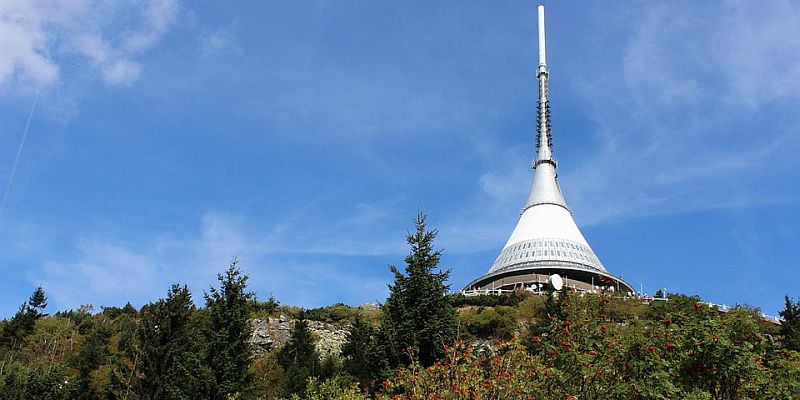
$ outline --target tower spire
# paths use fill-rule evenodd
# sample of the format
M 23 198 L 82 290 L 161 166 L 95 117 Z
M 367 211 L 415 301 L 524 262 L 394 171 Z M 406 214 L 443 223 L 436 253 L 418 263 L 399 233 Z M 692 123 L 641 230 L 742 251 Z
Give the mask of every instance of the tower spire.
M 549 94 L 548 82 L 549 74 L 546 62 L 545 28 L 544 19 L 544 5 L 538 5 L 538 32 L 539 54 L 539 64 L 537 70 L 538 89 L 537 126 L 537 140 L 538 154 L 534 164 L 534 168 L 544 162 L 548 162 L 555 166 L 555 162 L 552 156 L 552 137 L 550 127 L 550 117 Z
M 546 63 L 545 29 L 544 18 L 544 5 L 538 5 L 538 32 L 539 54 L 539 64 L 537 68 L 538 93 L 537 110 L 537 145 L 538 151 L 532 166 L 535 170 L 533 182 L 529 196 L 523 211 L 538 204 L 553 204 L 568 209 L 557 180 L 556 163 L 552 153 L 552 140 L 548 83 L 549 73 Z

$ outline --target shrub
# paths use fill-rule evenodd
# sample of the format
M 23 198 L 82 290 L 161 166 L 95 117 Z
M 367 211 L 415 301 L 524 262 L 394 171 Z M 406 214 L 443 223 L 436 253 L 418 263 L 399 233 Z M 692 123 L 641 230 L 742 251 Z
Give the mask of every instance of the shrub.
M 530 296 L 517 305 L 517 310 L 518 318 L 524 322 L 529 322 L 534 321 L 545 316 L 545 296 Z
M 465 296 L 460 293 L 452 294 L 448 296 L 448 300 L 453 307 L 482 306 L 488 307 L 503 306 L 515 306 L 530 296 L 527 296 L 521 292 L 513 292 L 508 294 L 494 295 L 489 295 Z
M 494 338 L 511 339 L 518 326 L 515 307 L 506 306 L 498 306 L 496 307 L 474 307 L 462 310 L 459 314 L 459 321 L 466 331 L 471 334 L 481 338 Z
M 333 305 L 307 310 L 305 313 L 305 318 L 311 320 L 331 323 L 331 322 L 352 321 L 356 316 L 360 314 L 360 310 L 356 307 L 352 307 L 342 303 L 338 303 Z

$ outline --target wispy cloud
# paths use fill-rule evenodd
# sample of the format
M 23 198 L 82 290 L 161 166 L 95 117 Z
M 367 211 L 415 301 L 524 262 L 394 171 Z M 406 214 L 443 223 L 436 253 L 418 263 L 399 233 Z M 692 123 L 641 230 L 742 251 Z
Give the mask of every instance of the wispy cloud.
M 800 69 L 800 8 L 789 2 L 776 3 L 770 7 L 756 6 L 752 3 L 731 2 L 702 17 L 686 12 L 680 6 L 649 5 L 632 17 L 633 32 L 626 45 L 619 78 L 583 86 L 584 97 L 590 105 L 591 115 L 599 123 L 603 144 L 593 157 L 565 171 L 566 188 L 573 188 L 573 203 L 589 224 L 635 216 L 693 211 L 714 205 L 723 209 L 732 205 L 730 198 L 738 193 L 740 185 L 747 185 L 769 176 L 771 162 L 800 145 L 796 132 L 800 122 L 795 117 L 784 125 L 786 130 L 762 131 L 759 126 L 773 117 L 766 108 L 796 103 Z M 779 198 L 796 197 L 797 193 L 787 193 L 784 189 L 746 194 L 753 197 L 744 202 L 751 205 L 767 204 Z M 792 173 L 786 165 L 776 165 L 784 172 Z
M 77 253 L 70 258 L 45 260 L 41 273 L 36 275 L 37 283 L 41 282 L 57 308 L 77 307 L 82 304 L 113 305 L 122 298 L 141 303 L 158 298 L 170 281 L 186 283 L 194 290 L 198 300 L 203 290 L 216 283 L 216 274 L 222 271 L 233 257 L 240 257 L 246 270 L 253 278 L 254 289 L 263 297 L 274 294 L 282 301 L 292 304 L 316 305 L 323 304 L 335 293 L 344 302 L 372 301 L 384 298 L 386 266 L 390 262 L 376 262 L 373 268 L 354 270 L 350 258 L 373 258 L 400 262 L 405 249 L 403 230 L 389 239 L 381 234 L 392 230 L 375 226 L 386 220 L 379 206 L 362 204 L 356 207 L 353 213 L 339 217 L 328 217 L 315 228 L 309 228 L 308 223 L 317 223 L 313 217 L 298 222 L 293 219 L 283 221 L 271 229 L 249 223 L 244 216 L 226 213 L 209 213 L 203 216 L 201 230 L 195 233 L 181 232 L 180 237 L 170 231 L 155 235 L 151 240 L 128 243 L 118 239 L 100 238 L 85 238 L 79 243 Z
M 234 30 L 229 28 L 225 29 L 220 28 L 205 35 L 201 38 L 199 49 L 200 55 L 204 57 L 209 57 L 221 55 L 236 55 L 241 54 L 242 50 L 234 34 Z
M 129 84 L 137 78 L 142 68 L 136 57 L 159 41 L 172 25 L 177 15 L 179 8 L 177 0 L 150 0 L 138 2 L 120 2 L 104 0 L 87 0 L 68 2 L 49 0 L 11 0 L 0 3 L 0 84 L 15 83 L 27 86 L 42 87 L 53 84 L 58 81 L 61 69 L 60 64 L 69 57 L 76 55 L 86 58 L 101 74 L 105 82 L 112 85 Z
M 99 302 L 105 305 L 111 305 L 117 302 L 121 293 L 136 293 L 139 299 L 155 298 L 162 292 L 161 267 L 157 260 L 148 254 L 142 254 L 114 244 L 96 241 L 81 245 L 79 259 L 72 262 L 61 262 L 51 261 L 45 264 L 43 270 L 43 285 L 54 303 L 66 307 L 75 307 L 86 303 Z

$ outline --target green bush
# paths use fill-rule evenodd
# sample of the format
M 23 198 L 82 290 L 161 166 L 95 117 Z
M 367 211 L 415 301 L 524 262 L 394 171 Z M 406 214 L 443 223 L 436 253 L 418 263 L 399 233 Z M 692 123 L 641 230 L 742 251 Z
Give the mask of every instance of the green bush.
M 517 305 L 517 310 L 518 318 L 523 322 L 528 322 L 536 320 L 545 316 L 545 296 L 530 296 Z
M 480 306 L 490 307 L 501 306 L 515 306 L 524 300 L 529 297 L 519 292 L 513 292 L 508 294 L 494 295 L 489 295 L 465 296 L 460 293 L 452 294 L 448 296 L 448 300 L 453 307 Z
M 494 338 L 511 339 L 518 326 L 516 308 L 508 306 L 498 306 L 496 307 L 477 307 L 462 310 L 459 314 L 459 320 L 464 329 L 469 333 L 480 338 Z
M 307 310 L 305 313 L 305 318 L 311 320 L 332 323 L 332 322 L 351 321 L 358 315 L 361 313 L 358 307 L 352 307 L 342 303 L 338 303 L 333 305 Z
M 259 301 L 255 299 L 250 299 L 251 318 L 258 318 L 277 317 L 280 312 L 280 303 L 272 296 L 270 296 L 267 301 Z

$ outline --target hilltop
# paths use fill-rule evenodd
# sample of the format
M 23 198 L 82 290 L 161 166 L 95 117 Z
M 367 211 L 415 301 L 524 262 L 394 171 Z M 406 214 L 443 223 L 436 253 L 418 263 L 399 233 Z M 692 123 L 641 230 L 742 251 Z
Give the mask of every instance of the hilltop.
M 653 301 L 597 295 L 532 296 L 522 293 L 503 296 L 449 297 L 449 302 L 457 311 L 458 334 L 442 359 L 426 369 L 417 363 L 388 373 L 370 387 L 379 398 L 396 392 L 406 398 L 517 398 L 523 394 L 537 398 L 696 398 L 701 399 L 790 398 L 800 391 L 800 353 L 787 348 L 780 325 L 762 319 L 754 308 L 740 308 L 724 313 L 701 303 L 698 297 L 671 294 L 668 301 Z M 0 349 L 0 397 L 5 398 L 149 398 L 139 394 L 142 357 L 148 350 L 139 332 L 147 325 L 149 308 L 105 307 L 95 314 L 89 307 L 40 316 L 22 342 Z M 248 341 L 258 349 L 250 361 L 249 371 L 254 379 L 246 387 L 249 398 L 277 398 L 287 374 L 277 358 L 300 320 L 310 328 L 319 355 L 319 370 L 308 384 L 308 398 L 366 397 L 353 374 L 345 365 L 349 356 L 341 354 L 355 322 L 377 328 L 381 320 L 381 309 L 373 306 L 352 307 L 342 304 L 308 310 L 279 304 L 276 300 L 250 301 L 248 319 L 259 334 L 250 334 Z M 198 326 L 208 315 L 207 308 L 193 308 L 187 319 Z M 5 321 L 1 324 L 5 333 L 11 322 Z M 271 320 L 277 330 L 265 330 Z M 198 339 L 203 329 L 195 326 Z
M 423 213 L 406 239 L 411 248 L 404 269 L 389 267 L 394 275 L 389 297 L 379 306 L 353 307 L 343 304 L 306 310 L 281 304 L 275 297 L 260 302 L 234 261 L 204 296 L 205 305 L 197 307 L 187 286 L 171 285 L 165 298 L 141 307 L 102 307 L 98 313 L 89 306 L 48 315 L 46 292 L 40 286 L 11 319 L 0 322 L 0 399 L 264 399 L 287 398 L 330 399 L 398 398 L 413 399 L 794 399 L 800 391 L 800 305 L 787 298 L 780 325 L 764 319 L 756 308 L 740 307 L 722 311 L 693 296 L 669 294 L 661 301 L 621 296 L 614 292 L 587 293 L 563 289 L 538 295 L 523 291 L 500 296 L 447 294 L 449 272 L 437 270 L 441 253 L 432 247 L 437 231 L 427 231 Z

